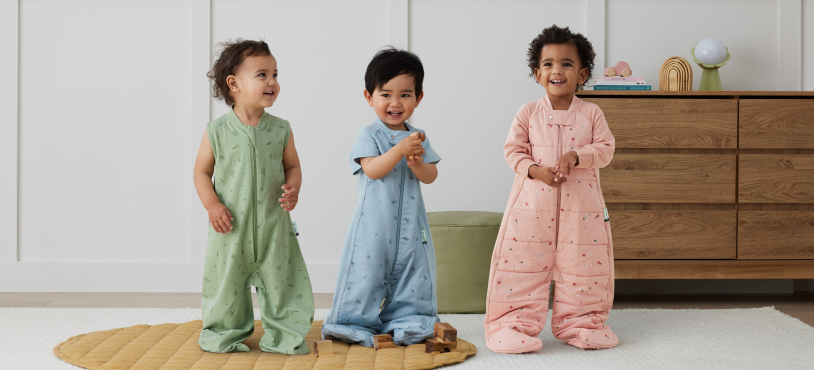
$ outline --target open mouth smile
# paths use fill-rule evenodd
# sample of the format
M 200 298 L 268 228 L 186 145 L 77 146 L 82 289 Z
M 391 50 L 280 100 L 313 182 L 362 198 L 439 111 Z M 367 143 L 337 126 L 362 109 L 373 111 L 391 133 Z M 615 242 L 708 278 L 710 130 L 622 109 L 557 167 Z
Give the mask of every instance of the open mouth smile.
M 564 85 L 566 81 L 561 79 L 556 79 L 554 80 L 550 80 L 549 82 L 553 85 L 555 86 L 559 86 Z
M 387 113 L 389 117 L 396 118 L 400 117 L 403 113 L 404 112 L 388 111 Z

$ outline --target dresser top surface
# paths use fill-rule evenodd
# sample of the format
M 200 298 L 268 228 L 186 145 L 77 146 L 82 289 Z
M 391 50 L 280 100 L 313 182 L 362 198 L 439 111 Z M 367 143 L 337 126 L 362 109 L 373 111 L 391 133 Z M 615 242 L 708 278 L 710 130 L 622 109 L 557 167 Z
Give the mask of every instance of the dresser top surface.
M 764 97 L 768 98 L 791 97 L 814 98 L 814 91 L 633 91 L 629 90 L 625 91 L 603 91 L 592 90 L 588 91 L 581 91 L 576 94 L 582 97 L 623 97 L 627 96 L 640 97 L 718 97 L 723 98 L 728 97 L 737 98 L 735 97 L 758 98 Z

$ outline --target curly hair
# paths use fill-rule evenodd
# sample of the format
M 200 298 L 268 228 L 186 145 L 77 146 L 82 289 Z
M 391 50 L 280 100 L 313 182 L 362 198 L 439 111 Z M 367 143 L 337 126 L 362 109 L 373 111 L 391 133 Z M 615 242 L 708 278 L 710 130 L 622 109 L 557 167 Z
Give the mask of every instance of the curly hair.
M 207 73 L 207 77 L 212 80 L 212 91 L 213 97 L 219 100 L 223 100 L 228 106 L 233 106 L 235 102 L 233 98 L 230 94 L 230 90 L 227 81 L 227 77 L 236 73 L 246 57 L 253 56 L 272 56 L 268 45 L 262 40 L 257 41 L 238 38 L 234 41 L 227 41 L 219 43 L 217 46 L 219 50 L 217 54 L 217 59 L 214 64 L 212 70 Z
M 582 68 L 588 68 L 588 73 L 587 78 L 585 82 L 577 85 L 576 91 L 580 91 L 591 77 L 594 67 L 594 60 L 596 55 L 591 43 L 586 37 L 581 34 L 571 32 L 568 27 L 563 28 L 553 25 L 545 29 L 530 43 L 527 53 L 527 64 L 530 69 L 529 77 L 535 78 L 535 69 L 539 68 L 542 49 L 547 44 L 559 44 L 570 43 L 576 47 Z

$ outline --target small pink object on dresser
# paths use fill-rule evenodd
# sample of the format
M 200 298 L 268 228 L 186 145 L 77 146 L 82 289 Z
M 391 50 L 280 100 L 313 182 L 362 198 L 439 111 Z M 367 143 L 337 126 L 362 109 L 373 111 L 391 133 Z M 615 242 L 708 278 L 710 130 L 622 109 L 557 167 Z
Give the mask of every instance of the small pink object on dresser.
M 615 65 L 604 70 L 603 74 L 608 77 L 612 77 L 617 76 L 627 77 L 631 75 L 632 71 L 629 65 L 625 61 L 620 61 Z

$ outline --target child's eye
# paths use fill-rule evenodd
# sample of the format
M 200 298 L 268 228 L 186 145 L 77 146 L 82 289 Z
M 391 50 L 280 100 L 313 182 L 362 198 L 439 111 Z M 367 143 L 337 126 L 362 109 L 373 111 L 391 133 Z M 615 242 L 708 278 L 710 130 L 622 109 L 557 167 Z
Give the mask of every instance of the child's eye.
M 260 77 L 265 77 L 266 74 L 265 73 L 261 73 L 257 76 Z
M 550 62 L 549 62 L 547 62 L 542 65 L 547 67 L 552 65 L 551 64 Z
M 406 98 L 410 97 L 410 94 L 402 94 L 403 99 L 404 98 Z
M 390 97 L 390 94 L 382 94 L 382 97 Z
M 273 77 L 276 79 L 278 76 L 278 74 L 276 73 L 272 75 L 274 76 Z
M 563 66 L 567 67 L 572 65 L 569 63 L 565 63 L 564 62 Z

